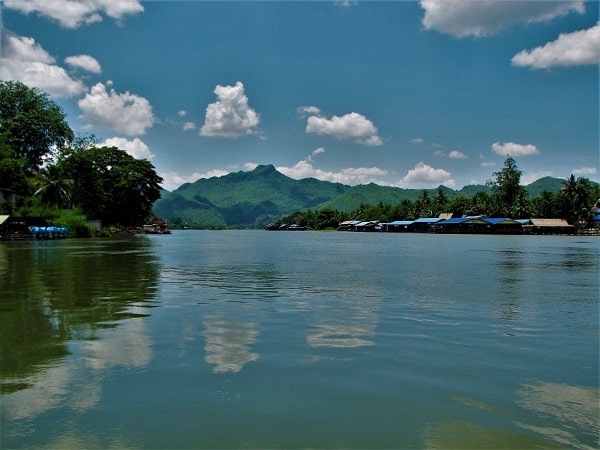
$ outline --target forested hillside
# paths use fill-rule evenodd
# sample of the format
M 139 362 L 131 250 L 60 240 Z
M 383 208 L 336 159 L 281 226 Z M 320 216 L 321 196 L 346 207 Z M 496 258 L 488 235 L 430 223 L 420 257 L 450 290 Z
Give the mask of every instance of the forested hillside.
M 209 227 L 261 227 L 270 222 L 298 211 L 311 210 L 332 210 L 346 215 L 367 206 L 380 205 L 394 206 L 403 203 L 425 202 L 429 199 L 438 199 L 438 203 L 453 201 L 459 205 L 479 194 L 487 196 L 492 195 L 492 187 L 483 185 L 467 186 L 458 191 L 442 186 L 435 189 L 404 189 L 374 184 L 351 186 L 309 178 L 296 180 L 282 174 L 271 165 L 262 165 L 249 172 L 242 171 L 185 184 L 170 193 L 165 193 L 154 205 L 155 214 L 166 219 L 173 225 L 186 224 L 190 226 Z M 565 182 L 557 178 L 546 177 L 524 187 L 532 200 L 543 192 L 558 193 Z

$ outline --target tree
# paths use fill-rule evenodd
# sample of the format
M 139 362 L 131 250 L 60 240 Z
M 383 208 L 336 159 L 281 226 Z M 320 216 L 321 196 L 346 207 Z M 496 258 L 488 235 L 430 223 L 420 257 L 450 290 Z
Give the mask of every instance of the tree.
M 592 215 L 591 208 L 594 199 L 592 186 L 586 178 L 579 177 L 576 179 L 572 173 L 568 180 L 564 182 L 561 190 L 562 208 L 562 215 L 570 224 L 579 224 L 586 223 Z
M 445 210 L 448 202 L 448 198 L 444 192 L 441 185 L 437 189 L 435 199 L 434 197 L 433 204 L 434 216 L 437 216 Z
M 149 161 L 136 159 L 125 152 L 115 147 L 93 147 L 80 149 L 71 149 L 66 157 L 61 159 L 60 165 L 66 177 L 73 180 L 73 202 L 81 207 L 84 213 L 90 218 L 101 220 L 105 225 L 140 226 L 148 219 L 152 212 L 152 205 L 160 196 L 160 185 L 162 178 L 157 175 L 153 166 Z
M 522 172 L 517 167 L 516 161 L 508 154 L 501 171 L 492 173 L 497 179 L 489 183 L 492 187 L 494 197 L 498 200 L 501 214 L 510 216 L 518 200 L 519 203 L 519 211 L 528 194 L 520 184 L 520 179 Z
M 551 192 L 547 191 L 543 191 L 538 197 L 533 200 L 533 211 L 534 217 L 545 218 L 552 218 L 558 216 L 555 196 Z
M 71 188 L 73 184 L 73 180 L 66 178 L 59 166 L 48 166 L 37 174 L 34 183 L 36 190 L 33 195 L 39 195 L 44 209 L 48 207 L 63 208 L 69 208 L 72 206 L 71 197 Z
M 31 88 L 20 82 L 12 81 L 0 82 L 0 131 L 5 137 L 5 142 L 15 151 L 15 156 L 25 158 L 25 171 L 30 174 L 34 173 L 42 166 L 45 157 L 51 156 L 57 148 L 61 148 L 73 139 L 73 132 L 65 119 L 65 115 L 62 109 L 44 93 L 35 88 Z

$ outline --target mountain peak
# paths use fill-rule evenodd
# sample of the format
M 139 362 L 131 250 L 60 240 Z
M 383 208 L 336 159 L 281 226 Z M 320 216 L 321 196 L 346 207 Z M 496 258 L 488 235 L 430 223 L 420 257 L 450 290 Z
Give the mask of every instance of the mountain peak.
M 259 175 L 268 175 L 274 173 L 278 173 L 277 169 L 271 164 L 267 164 L 269 165 L 259 165 L 253 170 L 254 174 Z

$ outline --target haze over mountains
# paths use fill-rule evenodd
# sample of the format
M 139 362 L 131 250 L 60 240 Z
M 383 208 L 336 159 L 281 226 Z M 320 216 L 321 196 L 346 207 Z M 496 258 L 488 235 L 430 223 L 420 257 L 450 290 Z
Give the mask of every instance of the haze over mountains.
M 372 205 L 380 203 L 395 205 L 405 200 L 414 201 L 420 196 L 424 189 L 407 189 L 372 184 L 352 186 L 309 178 L 297 180 L 288 177 L 277 171 L 273 165 L 259 165 L 252 171 L 231 173 L 222 177 L 202 178 L 193 183 L 185 183 L 175 190 L 164 194 L 154 205 L 155 215 L 168 220 L 179 218 L 184 223 L 218 227 L 246 227 L 261 226 L 273 220 L 300 210 L 329 208 L 349 213 L 362 205 Z M 561 188 L 563 179 L 546 177 L 525 186 L 531 198 L 536 198 L 542 191 L 557 192 Z M 478 192 L 491 192 L 490 187 L 483 185 L 469 185 L 457 191 L 444 186 L 440 187 L 449 199 L 459 194 L 471 197 Z M 433 197 L 437 189 L 425 189 Z

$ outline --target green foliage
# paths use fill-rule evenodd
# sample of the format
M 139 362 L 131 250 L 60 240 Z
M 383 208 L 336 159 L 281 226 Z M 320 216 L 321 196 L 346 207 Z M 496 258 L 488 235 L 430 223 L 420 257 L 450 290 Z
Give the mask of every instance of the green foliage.
M 502 216 L 516 218 L 526 217 L 529 213 L 528 195 L 526 190 L 520 184 L 520 180 L 522 172 L 518 169 L 516 162 L 509 154 L 504 162 L 504 166 L 501 171 L 492 173 L 497 180 L 491 182 L 492 191 L 495 198 L 498 203 L 499 209 L 498 213 Z
M 580 226 L 586 224 L 592 218 L 593 214 L 591 206 L 598 197 L 598 187 L 594 188 L 591 183 L 587 179 L 579 177 L 576 179 L 572 173 L 568 180 L 563 183 L 563 187 L 559 195 L 560 208 L 561 216 L 566 219 L 569 223 Z
M 349 189 L 349 186 L 312 179 L 294 180 L 280 173 L 272 165 L 259 166 L 252 171 L 231 173 L 225 176 L 199 180 L 194 183 L 188 183 L 181 186 L 176 190 L 165 195 L 155 203 L 154 210 L 157 216 L 168 218 L 180 217 L 184 223 L 202 225 L 208 227 L 257 226 L 297 210 L 315 207 Z
M 90 218 L 102 220 L 103 225 L 119 225 L 127 227 L 141 225 L 152 215 L 152 205 L 160 197 L 160 184 L 163 180 L 156 173 L 152 164 L 145 160 L 137 160 L 124 151 L 114 147 L 92 147 L 72 150 L 69 155 L 60 160 L 60 168 L 68 178 L 73 180 L 73 188 L 72 197 L 75 204 L 80 205 L 86 215 Z
M 70 237 L 81 238 L 96 237 L 96 230 L 86 222 L 85 217 L 75 211 L 72 212 L 64 212 L 52 221 L 55 225 L 67 227 L 69 230 Z
M 0 83 L 0 129 L 3 133 L 5 141 L 12 149 L 17 157 L 25 158 L 25 172 L 34 173 L 43 165 L 44 159 L 52 156 L 54 148 L 60 148 L 73 139 L 73 133 L 65 119 L 65 115 L 60 107 L 45 94 L 35 88 L 31 88 L 20 82 L 6 81 Z

